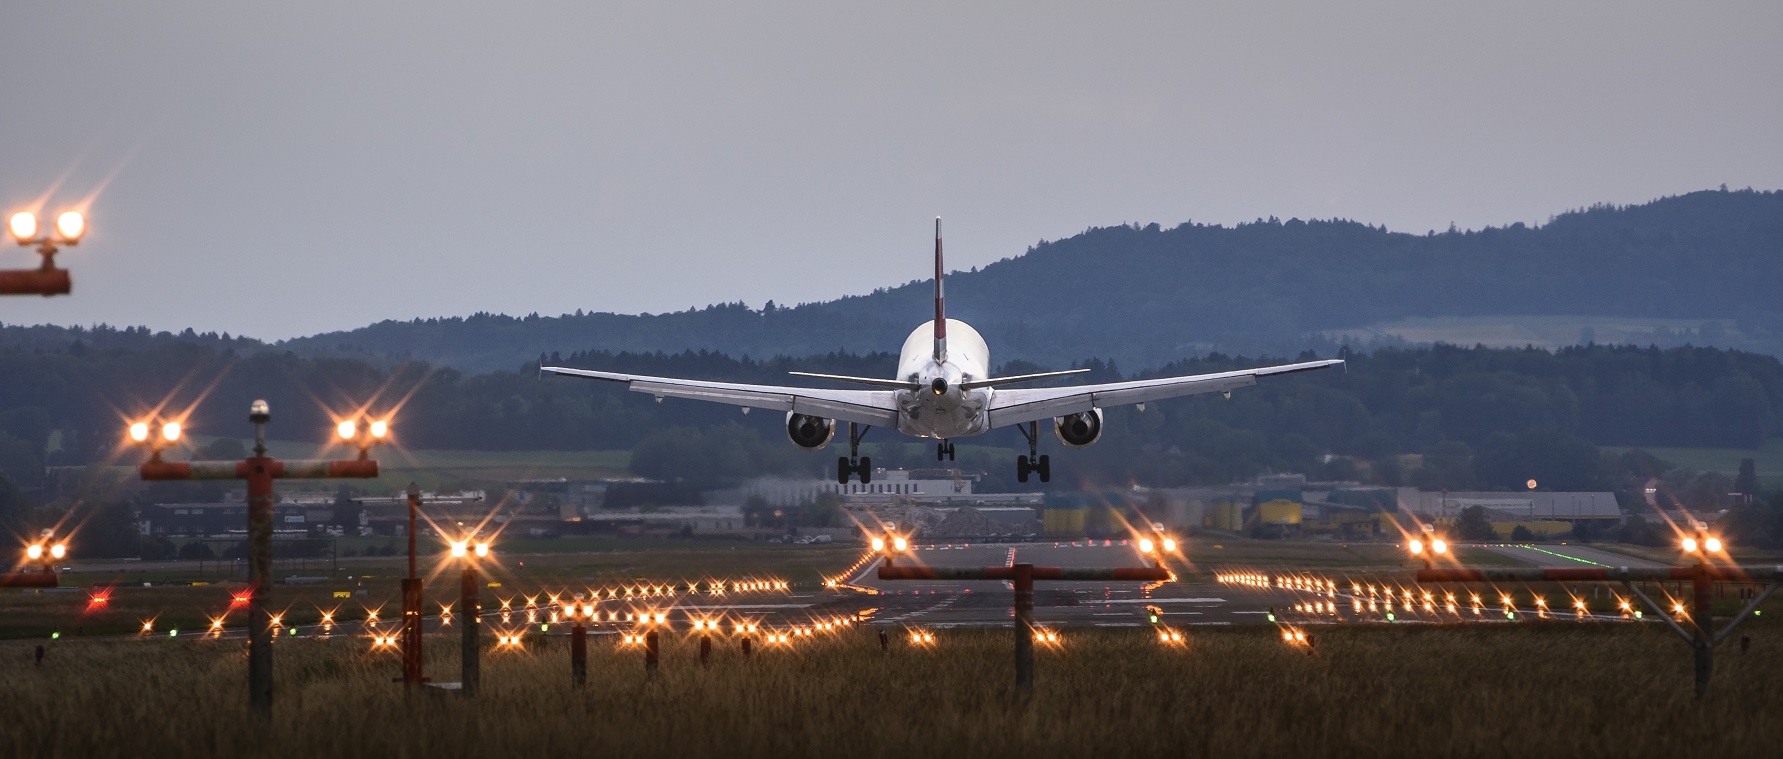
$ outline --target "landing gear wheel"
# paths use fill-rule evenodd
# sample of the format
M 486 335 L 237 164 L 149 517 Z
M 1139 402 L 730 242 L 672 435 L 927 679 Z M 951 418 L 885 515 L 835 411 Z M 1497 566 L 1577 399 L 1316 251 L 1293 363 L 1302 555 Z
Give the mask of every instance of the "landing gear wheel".
M 1031 470 L 1029 458 L 1024 455 L 1017 458 L 1017 476 L 1018 482 L 1024 483 L 1028 482 L 1029 476 Z
M 1050 457 L 1047 455 L 1042 455 L 1038 457 L 1038 466 L 1035 468 L 1039 475 L 1040 482 L 1045 483 L 1050 482 Z
M 873 471 L 870 457 L 863 457 L 859 459 L 858 469 L 856 471 L 862 484 L 867 484 L 871 482 L 872 472 Z
M 951 442 L 943 442 L 937 443 L 937 461 L 953 461 L 955 452 L 954 446 Z
M 839 457 L 837 467 L 837 480 L 839 484 L 846 485 L 850 480 L 853 469 L 847 457 Z

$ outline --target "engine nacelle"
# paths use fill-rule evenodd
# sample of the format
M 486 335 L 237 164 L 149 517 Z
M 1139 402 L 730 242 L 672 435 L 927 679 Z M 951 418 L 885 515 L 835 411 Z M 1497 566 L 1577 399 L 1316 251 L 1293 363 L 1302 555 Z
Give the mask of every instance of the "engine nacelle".
M 1055 432 L 1060 441 L 1071 447 L 1078 448 L 1086 447 L 1098 441 L 1102 433 L 1102 410 L 1092 408 L 1090 411 L 1061 417 L 1055 417 Z
M 834 436 L 837 425 L 830 419 L 788 412 L 786 426 L 788 437 L 795 445 L 808 450 L 820 449 L 826 446 Z

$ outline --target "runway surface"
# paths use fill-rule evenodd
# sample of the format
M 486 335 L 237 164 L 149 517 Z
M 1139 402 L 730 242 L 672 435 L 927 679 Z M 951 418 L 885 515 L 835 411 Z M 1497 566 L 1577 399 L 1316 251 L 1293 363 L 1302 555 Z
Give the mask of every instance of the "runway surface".
M 1513 558 L 1538 567 L 1566 567 L 1570 568 L 1591 567 L 1662 568 L 1670 565 L 1642 559 L 1624 554 L 1578 545 L 1565 545 L 1543 544 L 1539 545 L 1486 545 L 1482 547 L 1495 553 Z

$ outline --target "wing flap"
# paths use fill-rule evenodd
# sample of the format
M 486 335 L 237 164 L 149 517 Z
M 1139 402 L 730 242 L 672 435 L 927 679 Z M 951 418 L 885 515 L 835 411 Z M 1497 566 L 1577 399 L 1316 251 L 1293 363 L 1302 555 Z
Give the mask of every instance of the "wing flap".
M 1107 408 L 1212 392 L 1224 392 L 1254 385 L 1259 377 L 1316 370 L 1343 364 L 1339 359 L 1211 374 L 1164 378 L 1072 387 L 1007 390 L 999 391 L 993 396 L 988 423 L 995 428 L 1087 411 L 1094 408 Z
M 813 389 L 667 378 L 557 367 L 541 367 L 543 373 L 603 380 L 626 384 L 630 390 L 659 397 L 671 397 L 719 403 L 743 407 L 790 411 L 876 426 L 895 427 L 897 411 L 893 391 Z

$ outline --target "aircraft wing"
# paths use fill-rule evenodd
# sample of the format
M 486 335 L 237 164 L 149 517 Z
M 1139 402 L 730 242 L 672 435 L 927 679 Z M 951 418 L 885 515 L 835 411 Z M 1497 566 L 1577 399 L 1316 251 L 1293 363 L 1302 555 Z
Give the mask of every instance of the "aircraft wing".
M 1096 408 L 1106 408 L 1211 392 L 1226 392 L 1236 388 L 1253 386 L 1259 377 L 1310 371 L 1344 364 L 1341 359 L 1309 362 L 1228 372 L 1068 387 L 1000 390 L 993 395 L 989 411 L 989 426 L 996 428 L 1083 412 Z
M 547 366 L 540 369 L 541 373 L 587 378 L 626 384 L 630 390 L 661 398 L 674 397 L 728 404 L 748 408 L 772 409 L 881 427 L 896 428 L 897 414 L 893 390 L 842 390 L 787 387 L 668 378 Z

